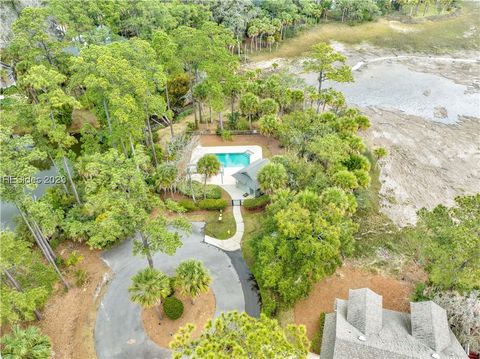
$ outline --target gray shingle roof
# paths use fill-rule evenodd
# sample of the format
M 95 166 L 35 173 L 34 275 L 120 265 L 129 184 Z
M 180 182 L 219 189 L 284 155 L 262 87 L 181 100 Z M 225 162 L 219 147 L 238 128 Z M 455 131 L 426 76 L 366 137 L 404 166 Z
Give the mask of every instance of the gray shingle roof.
M 260 159 L 253 162 L 247 166 L 238 171 L 232 175 L 236 180 L 252 189 L 257 190 L 260 188 L 257 179 L 257 175 L 261 168 L 262 168 L 269 163 L 269 159 Z
M 438 354 L 440 359 L 466 359 L 467 355 L 451 331 L 448 328 L 448 343 L 441 351 L 432 347 L 423 340 L 412 335 L 412 322 L 421 318 L 409 314 L 382 309 L 381 328 L 377 331 L 379 322 L 377 317 L 378 299 L 373 292 L 364 289 L 349 292 L 349 301 L 337 299 L 335 303 L 335 312 L 327 315 L 325 321 L 320 359 L 370 359 L 377 358 L 400 359 L 431 359 L 433 354 Z M 443 327 L 446 323 L 446 316 L 438 315 L 440 312 L 434 309 L 436 305 L 427 304 L 425 308 L 433 309 L 422 319 L 428 322 L 424 325 L 428 333 L 429 321 L 432 320 L 431 325 Z M 360 315 L 356 314 L 354 319 L 360 318 L 361 325 L 364 317 L 366 321 L 365 326 L 367 332 L 373 328 L 376 328 L 374 332 L 366 333 L 356 327 L 358 321 L 354 326 L 348 318 L 348 310 L 357 311 Z M 373 326 L 367 322 L 372 318 L 375 322 Z M 368 301 L 373 299 L 374 303 L 371 307 Z M 445 344 L 446 340 L 442 339 L 440 342 Z M 350 299 L 353 299 L 353 304 L 350 304 Z M 365 298 L 366 304 L 361 303 Z M 414 325 L 420 325 L 419 321 Z
M 383 298 L 379 295 L 367 288 L 363 288 L 361 289 L 349 290 L 349 295 L 347 315 L 347 321 L 350 323 L 364 334 L 368 335 L 378 333 L 382 327 L 382 322 Z
M 446 311 L 435 303 L 431 301 L 411 303 L 410 308 L 411 313 L 412 335 L 418 340 L 423 342 L 430 347 L 438 351 L 442 351 L 450 344 L 450 330 L 448 324 Z

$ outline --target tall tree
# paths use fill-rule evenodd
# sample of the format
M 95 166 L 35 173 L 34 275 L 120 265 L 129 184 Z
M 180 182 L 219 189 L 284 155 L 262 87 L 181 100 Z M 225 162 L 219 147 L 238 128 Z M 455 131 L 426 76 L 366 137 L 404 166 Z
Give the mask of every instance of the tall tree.
M 212 176 L 216 175 L 220 172 L 221 164 L 217 157 L 213 154 L 207 154 L 201 157 L 197 163 L 197 172 L 204 175 L 204 198 L 206 198 L 206 189 L 207 179 Z
M 430 282 L 437 287 L 444 289 L 455 289 L 463 291 L 469 291 L 480 288 L 480 265 L 477 259 L 480 254 L 480 240 L 478 234 L 480 230 L 480 194 L 470 196 L 456 197 L 455 206 L 450 208 L 440 205 L 431 210 L 423 209 L 419 211 L 419 218 L 416 228 L 407 231 L 407 235 L 415 243 L 421 243 L 421 247 L 415 252 L 425 261 Z
M 272 194 L 280 189 L 284 188 L 287 182 L 288 177 L 287 172 L 283 165 L 279 163 L 267 163 L 258 173 L 257 177 L 260 187 L 262 191 L 268 194 Z
M 19 211 L 21 216 L 32 236 L 48 262 L 51 264 L 67 288 L 68 284 L 59 269 L 55 260 L 55 255 L 47 239 L 35 219 L 29 212 L 27 206 L 32 201 L 27 201 L 30 195 L 28 192 L 35 189 L 37 185 L 35 177 L 38 170 L 33 164 L 34 162 L 46 158 L 44 153 L 35 147 L 31 136 L 27 135 L 21 136 L 13 136 L 13 131 L 11 127 L 2 122 L 0 125 L 0 145 L 2 149 L 2 159 L 0 167 L 0 177 L 5 180 L 0 181 L 0 196 L 4 201 L 14 203 Z
M 2 295 L 0 299 L 2 310 L 0 315 L 1 323 L 6 324 L 14 324 L 21 321 L 30 321 L 34 319 L 42 319 L 39 310 L 45 303 L 52 289 L 52 285 L 55 278 L 54 272 L 51 268 L 46 266 L 36 252 L 32 250 L 30 243 L 19 239 L 11 232 L 0 232 L 0 238 L 2 245 L 2 255 L 0 258 L 0 275 L 2 283 Z
M 336 51 L 329 45 L 325 43 L 320 43 L 313 46 L 310 55 L 311 60 L 308 60 L 305 64 L 305 70 L 318 73 L 318 92 L 319 97 L 322 92 L 322 86 L 325 80 L 340 82 L 353 82 L 353 76 L 350 67 L 346 65 L 346 57 Z M 320 97 L 317 101 L 317 114 L 320 109 Z
M 76 139 L 67 131 L 67 124 L 71 123 L 71 118 L 73 109 L 80 106 L 78 102 L 71 96 L 65 93 L 60 85 L 66 80 L 65 76 L 50 68 L 48 68 L 43 65 L 32 66 L 22 78 L 21 83 L 24 88 L 26 93 L 30 95 L 33 103 L 35 119 L 35 133 L 42 138 L 39 143 L 45 142 L 45 150 L 50 152 L 51 157 L 61 159 L 74 195 L 78 205 L 82 205 L 68 162 L 67 157 L 70 147 L 76 143 Z
M 259 104 L 259 100 L 257 96 L 256 96 L 252 93 L 248 92 L 241 97 L 240 102 L 240 108 L 242 112 L 242 113 L 246 115 L 249 121 L 249 125 L 251 131 L 252 128 L 252 117 L 257 114 Z
M 25 7 L 21 12 L 20 17 L 12 24 L 13 38 L 9 43 L 6 52 L 7 59 L 11 60 L 13 64 L 16 77 L 23 75 L 31 66 L 41 64 L 52 66 L 59 66 L 61 57 L 66 57 L 66 54 L 61 52 L 63 44 L 56 39 L 50 28 L 48 9 L 43 7 Z

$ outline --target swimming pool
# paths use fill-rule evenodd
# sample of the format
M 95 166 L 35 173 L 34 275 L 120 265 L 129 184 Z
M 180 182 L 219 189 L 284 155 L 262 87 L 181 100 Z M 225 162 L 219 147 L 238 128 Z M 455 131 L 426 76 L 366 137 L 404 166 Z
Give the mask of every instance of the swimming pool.
M 250 155 L 251 154 L 243 152 L 245 153 L 215 153 L 215 154 L 223 166 L 224 167 L 244 167 L 250 164 Z

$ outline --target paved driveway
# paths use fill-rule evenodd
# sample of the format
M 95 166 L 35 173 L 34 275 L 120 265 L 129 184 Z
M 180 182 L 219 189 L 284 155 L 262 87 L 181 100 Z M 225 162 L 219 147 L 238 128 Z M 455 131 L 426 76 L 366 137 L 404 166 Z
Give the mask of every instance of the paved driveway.
M 120 245 L 104 253 L 103 257 L 113 269 L 114 275 L 103 298 L 97 316 L 95 330 L 96 351 L 98 359 L 165 358 L 171 358 L 168 350 L 161 348 L 148 339 L 141 322 L 140 307 L 129 300 L 128 288 L 131 283 L 130 278 L 141 269 L 146 268 L 148 264 L 146 259 L 132 256 L 132 240 L 128 240 Z M 221 250 L 203 242 L 202 223 L 193 223 L 193 234 L 183 238 L 183 246 L 172 256 L 161 254 L 154 255 L 154 266 L 172 276 L 178 263 L 184 260 L 192 258 L 202 260 L 211 273 L 212 277 L 212 287 L 216 300 L 216 308 L 215 317 L 224 311 L 236 310 L 245 311 L 245 301 L 239 277 L 229 257 Z

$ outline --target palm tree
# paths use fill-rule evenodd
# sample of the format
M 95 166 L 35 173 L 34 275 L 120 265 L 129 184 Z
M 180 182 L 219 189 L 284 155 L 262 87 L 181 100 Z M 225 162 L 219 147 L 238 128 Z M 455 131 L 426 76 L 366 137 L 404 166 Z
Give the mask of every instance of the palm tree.
M 211 278 L 209 272 L 202 262 L 193 259 L 182 262 L 177 268 L 176 271 L 175 284 L 182 294 L 190 296 L 192 304 L 194 304 L 194 298 L 203 293 L 207 292 L 211 282 Z
M 213 154 L 207 154 L 200 158 L 197 164 L 197 172 L 204 175 L 204 198 L 206 198 L 206 183 L 208 178 L 214 175 L 217 175 L 220 171 L 221 164 L 217 157 Z
M 160 305 L 163 299 L 171 294 L 170 280 L 168 276 L 159 270 L 152 268 L 147 268 L 142 270 L 132 277 L 132 284 L 128 289 L 131 294 L 131 300 L 144 308 L 149 308 L 154 307 L 159 319 L 163 319 L 160 309 Z
M 51 344 L 49 337 L 41 333 L 41 332 L 37 327 L 31 326 L 25 329 L 18 326 L 14 326 L 10 334 L 5 335 L 0 341 L 3 347 L 2 350 L 2 358 L 7 359 L 48 359 L 52 357 Z

